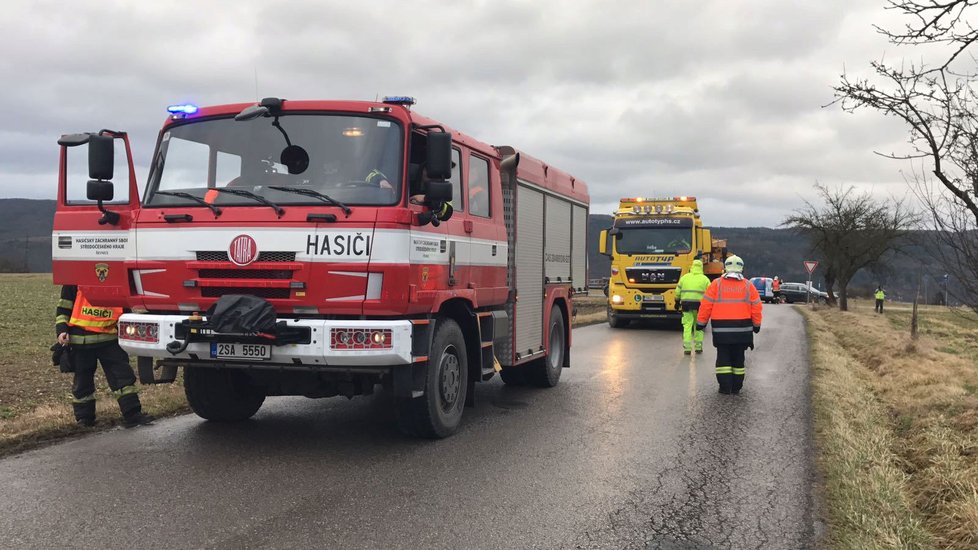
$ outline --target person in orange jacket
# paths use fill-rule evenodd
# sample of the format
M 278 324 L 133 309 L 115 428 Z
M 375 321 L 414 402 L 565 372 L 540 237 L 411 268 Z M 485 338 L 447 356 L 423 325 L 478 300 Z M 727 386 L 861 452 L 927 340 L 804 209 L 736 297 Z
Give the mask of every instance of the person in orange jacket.
M 58 344 L 69 346 L 70 363 L 74 366 L 74 378 L 72 389 L 74 415 L 78 424 L 87 428 L 96 424 L 96 397 L 95 372 L 100 362 L 113 396 L 117 399 L 123 418 L 123 425 L 128 428 L 153 423 L 154 417 L 143 412 L 137 391 L 136 378 L 129 361 L 129 356 L 118 344 L 118 321 L 123 309 L 93 306 L 75 285 L 64 285 L 61 290 L 61 296 L 56 309 L 56 332 Z
M 725 261 L 725 272 L 723 276 L 712 281 L 703 296 L 697 318 L 697 327 L 701 330 L 705 329 L 707 323 L 711 323 L 713 344 L 717 351 L 716 366 L 716 375 L 720 394 L 737 394 L 741 391 L 745 374 L 745 352 L 748 347 L 753 349 L 753 334 L 760 332 L 762 317 L 762 305 L 757 289 L 743 277 L 743 260 L 737 256 L 729 256 Z

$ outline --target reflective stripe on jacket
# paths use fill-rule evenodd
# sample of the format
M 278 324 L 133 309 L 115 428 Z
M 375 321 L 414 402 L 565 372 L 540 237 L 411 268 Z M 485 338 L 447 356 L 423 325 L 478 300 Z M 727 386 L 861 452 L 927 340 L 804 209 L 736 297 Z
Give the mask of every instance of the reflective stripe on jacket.
M 715 345 L 738 344 L 753 345 L 753 327 L 760 327 L 762 320 L 762 306 L 757 290 L 748 280 L 726 275 L 713 281 L 706 290 L 697 317 L 697 323 L 703 325 L 712 323 L 713 341 Z
M 69 344 L 82 346 L 100 344 L 115 341 L 117 337 L 117 325 L 118 319 L 122 312 L 122 308 L 107 308 L 92 306 L 76 287 L 72 285 L 64 285 L 61 290 L 61 297 L 56 308 L 55 334 L 69 333 Z
M 71 326 L 83 328 L 89 332 L 105 334 L 116 334 L 118 320 L 122 313 L 122 308 L 112 308 L 93 306 L 79 290 L 75 298 L 72 312 L 67 324 Z

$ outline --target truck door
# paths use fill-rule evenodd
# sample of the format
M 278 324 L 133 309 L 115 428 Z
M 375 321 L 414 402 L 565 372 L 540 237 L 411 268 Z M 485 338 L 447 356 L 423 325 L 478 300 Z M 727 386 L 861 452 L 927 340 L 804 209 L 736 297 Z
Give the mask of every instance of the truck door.
M 123 306 L 129 293 L 129 282 L 125 262 L 134 259 L 134 236 L 130 230 L 139 201 L 128 138 L 124 132 L 104 130 L 98 133 L 66 135 L 59 139 L 60 157 L 57 203 L 52 236 L 53 283 L 61 285 L 78 284 L 91 302 L 106 306 Z M 101 209 L 96 200 L 88 200 L 88 184 L 93 178 L 112 183 L 112 199 L 102 200 Z M 112 159 L 110 174 L 104 170 L 98 174 L 90 172 L 90 157 L 100 156 L 105 166 L 107 156 Z M 92 136 L 110 137 L 111 151 L 106 150 L 105 140 L 95 145 Z
M 488 159 L 472 154 L 468 158 L 465 200 L 467 216 L 466 229 L 471 238 L 470 244 L 471 286 L 475 288 L 479 305 L 483 305 L 503 302 L 508 292 L 507 275 L 506 235 L 502 227 L 502 218 L 503 214 L 499 191 L 500 185 L 498 168 L 492 169 Z

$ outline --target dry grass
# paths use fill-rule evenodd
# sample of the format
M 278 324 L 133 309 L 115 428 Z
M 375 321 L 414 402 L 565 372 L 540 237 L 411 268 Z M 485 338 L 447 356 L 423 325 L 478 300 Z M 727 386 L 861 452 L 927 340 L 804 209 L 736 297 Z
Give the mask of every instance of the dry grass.
M 871 305 L 860 304 L 846 314 L 832 309 L 805 310 L 812 342 L 814 399 L 820 468 L 824 476 L 827 520 L 830 526 L 830 545 L 839 548 L 978 548 L 978 361 L 978 325 L 942 308 L 926 308 L 921 312 L 919 341 L 911 343 L 909 335 L 909 309 L 891 308 L 883 317 L 872 313 Z
M 58 296 L 58 287 L 53 286 L 50 274 L 2 274 L 0 278 L 0 308 L 7 313 L 0 321 L 0 381 L 0 457 L 73 435 L 116 426 L 119 421 L 119 412 L 101 373 L 97 376 L 98 397 L 97 412 L 100 421 L 95 428 L 82 428 L 75 425 L 70 402 L 71 375 L 62 374 L 51 364 L 49 347 L 54 341 L 54 310 Z M 171 385 L 141 388 L 141 399 L 147 412 L 159 416 L 177 414 L 188 410 L 181 383 Z

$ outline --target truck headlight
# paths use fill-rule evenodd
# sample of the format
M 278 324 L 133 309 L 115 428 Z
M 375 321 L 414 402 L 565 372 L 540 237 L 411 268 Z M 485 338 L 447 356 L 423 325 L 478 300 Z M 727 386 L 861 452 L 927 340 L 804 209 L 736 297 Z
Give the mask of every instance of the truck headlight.
M 615 304 L 620 304 L 624 301 L 622 296 L 616 294 L 612 296 L 612 303 Z

